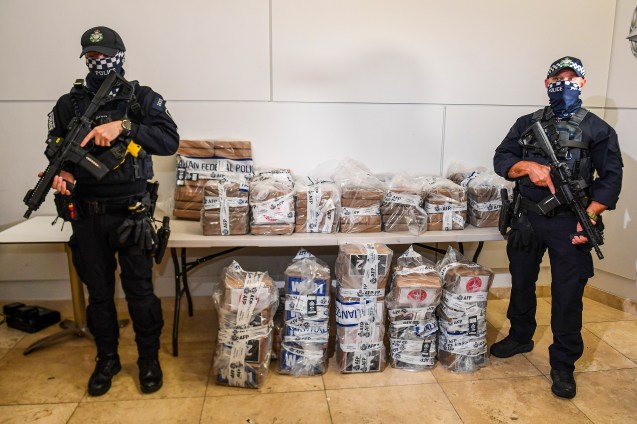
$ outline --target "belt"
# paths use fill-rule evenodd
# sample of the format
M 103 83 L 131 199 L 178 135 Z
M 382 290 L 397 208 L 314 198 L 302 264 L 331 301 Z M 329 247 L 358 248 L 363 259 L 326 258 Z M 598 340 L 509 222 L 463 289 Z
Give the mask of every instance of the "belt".
M 556 207 L 547 213 L 543 213 L 540 209 L 536 202 L 534 202 L 520 195 L 520 207 L 525 210 L 530 211 L 536 214 L 545 216 L 549 217 L 558 216 L 563 216 L 574 215 L 569 205 L 560 205 Z
M 129 202 L 123 203 L 113 203 L 100 200 L 90 199 L 80 199 L 78 203 L 79 211 L 81 216 L 91 216 L 108 214 L 121 215 L 130 215 Z

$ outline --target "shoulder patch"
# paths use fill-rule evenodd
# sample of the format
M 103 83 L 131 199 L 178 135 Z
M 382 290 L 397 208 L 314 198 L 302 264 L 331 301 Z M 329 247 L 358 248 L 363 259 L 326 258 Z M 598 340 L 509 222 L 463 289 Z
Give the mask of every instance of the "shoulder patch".
M 52 110 L 48 115 L 48 130 L 49 132 L 55 129 L 55 123 L 54 114 Z
M 156 95 L 152 103 L 152 108 L 160 112 L 164 112 L 166 110 L 165 101 L 160 95 Z

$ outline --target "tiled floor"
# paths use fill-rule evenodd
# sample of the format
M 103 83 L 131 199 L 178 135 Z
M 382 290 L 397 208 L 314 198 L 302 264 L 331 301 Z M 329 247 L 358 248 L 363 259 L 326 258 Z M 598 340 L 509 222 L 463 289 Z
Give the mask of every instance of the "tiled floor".
M 388 368 L 382 373 L 362 375 L 341 375 L 336 370 L 332 359 L 327 375 L 307 378 L 294 378 L 270 373 L 263 388 L 257 390 L 217 387 L 211 377 L 215 315 L 210 298 L 196 298 L 194 318 L 182 315 L 179 358 L 171 356 L 172 299 L 163 299 L 166 325 L 162 339 L 161 361 L 165 376 L 163 389 L 153 395 L 141 395 L 137 381 L 136 352 L 131 326 L 122 329 L 120 351 L 124 370 L 114 378 L 112 389 L 103 397 L 91 398 L 86 395 L 86 382 L 93 368 L 94 348 L 87 339 L 70 339 L 27 356 L 21 353 L 33 341 L 58 330 L 54 326 L 32 336 L 0 325 L 0 423 L 276 423 L 541 423 L 637 423 L 637 317 L 585 299 L 583 335 L 587 349 L 577 364 L 578 395 L 572 400 L 559 399 L 551 394 L 547 350 L 551 341 L 550 318 L 550 299 L 539 299 L 535 348 L 532 352 L 504 360 L 492 357 L 490 365 L 473 374 L 453 374 L 438 366 L 432 371 L 413 373 Z M 506 318 L 507 300 L 490 300 L 487 315 L 489 344 L 506 336 L 509 324 Z M 69 302 L 38 302 L 61 311 L 64 317 L 72 316 Z M 123 303 L 120 308 L 122 318 L 127 314 Z

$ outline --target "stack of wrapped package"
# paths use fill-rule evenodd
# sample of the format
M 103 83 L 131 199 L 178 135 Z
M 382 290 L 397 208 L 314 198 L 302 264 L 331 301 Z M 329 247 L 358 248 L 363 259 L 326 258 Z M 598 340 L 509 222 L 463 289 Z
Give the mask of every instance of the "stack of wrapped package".
M 304 232 L 333 233 L 337 232 L 339 223 L 338 214 L 341 204 L 340 195 L 340 189 L 334 181 L 305 177 L 295 181 L 296 197 L 296 219 L 295 232 Z
M 337 289 L 336 304 L 336 322 L 337 328 L 336 347 L 337 363 L 341 373 L 358 373 L 382 371 L 385 367 L 384 322 L 384 298 L 393 252 L 386 246 L 379 243 L 368 243 L 366 244 L 345 244 L 340 246 L 336 264 Z
M 427 214 L 428 225 L 427 228 L 429 231 L 442 230 L 460 230 L 464 229 L 467 217 L 467 202 L 465 189 L 459 185 L 445 178 L 435 178 L 431 183 L 431 190 L 428 194 L 425 200 L 425 210 Z
M 217 178 L 223 178 L 229 175 L 239 175 L 247 179 L 253 175 L 253 167 L 251 141 L 209 140 L 181 140 L 177 154 L 177 163 L 176 186 L 174 194 L 174 208 L 173 213 L 175 217 L 200 221 L 204 195 L 204 187 L 209 180 Z
M 397 263 L 393 269 L 390 291 L 386 299 L 387 314 L 390 322 L 389 327 L 389 340 L 391 352 L 390 363 L 392 367 L 413 371 L 429 369 L 434 367 L 436 354 L 436 341 L 438 326 L 435 314 L 436 307 L 440 302 L 442 290 L 442 284 L 440 276 L 436 270 L 433 263 L 409 247 L 407 251 L 397 259 Z
M 468 215 L 470 224 L 477 227 L 498 227 L 500 210 L 502 205 L 501 190 L 503 189 L 507 190 L 507 197 L 512 194 L 514 183 L 503 178 L 492 172 L 484 172 L 477 175 L 468 182 L 467 192 L 469 201 Z
M 214 294 L 215 306 L 218 313 L 219 327 L 217 346 L 213 367 L 217 384 L 250 388 L 258 388 L 262 386 L 268 371 L 272 345 L 272 320 L 278 304 L 278 292 L 272 280 L 266 272 L 248 272 L 243 270 L 237 262 L 233 261 L 224 271 L 222 284 L 218 286 Z
M 288 170 L 280 169 L 261 172 L 251 179 L 249 190 L 249 202 L 252 213 L 251 226 L 251 235 L 288 235 L 293 233 L 295 224 L 294 186 L 292 176 Z
M 350 159 L 342 162 L 335 173 L 334 178 L 341 186 L 341 199 L 340 232 L 345 233 L 380 232 L 382 227 L 380 206 L 384 198 L 385 184 L 377 177 L 371 174 L 364 165 Z
M 409 231 L 410 234 L 417 235 L 424 233 L 427 229 L 427 214 L 421 206 L 426 195 L 423 189 L 423 184 L 405 174 L 397 174 L 388 182 L 388 189 L 381 205 L 382 221 L 384 231 L 388 232 Z
M 249 230 L 249 222 L 248 185 L 245 179 L 229 175 L 225 178 L 214 179 L 208 180 L 204 187 L 204 200 L 203 207 L 201 211 L 201 222 L 203 235 L 231 235 L 248 234 Z
M 302 249 L 285 271 L 285 305 L 283 335 L 278 365 L 278 371 L 283 374 L 290 374 L 294 376 L 307 376 L 323 374 L 327 371 L 328 354 L 330 295 L 330 286 L 331 282 L 330 269 L 325 263 L 306 251 Z
M 444 367 L 457 372 L 472 372 L 487 364 L 487 330 L 486 313 L 488 292 L 493 280 L 493 271 L 478 264 L 465 259 L 459 252 L 449 247 L 445 256 L 437 265 L 437 269 L 443 280 L 443 292 L 441 304 L 438 310 L 438 316 L 440 331 L 438 351 L 438 360 Z

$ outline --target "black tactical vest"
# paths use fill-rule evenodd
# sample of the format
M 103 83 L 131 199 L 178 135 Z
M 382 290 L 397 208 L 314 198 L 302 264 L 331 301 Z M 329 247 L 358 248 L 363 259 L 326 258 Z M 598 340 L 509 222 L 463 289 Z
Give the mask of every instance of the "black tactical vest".
M 121 184 L 133 182 L 137 180 L 147 180 L 153 178 L 152 160 L 151 156 L 136 157 L 127 154 L 124 162 L 98 181 L 86 171 L 79 166 L 75 171 L 75 178 L 87 185 L 98 185 Z M 106 104 L 92 117 L 92 128 L 109 122 L 126 118 L 138 123 L 143 118 L 141 109 L 134 96 L 131 101 L 114 101 Z M 84 85 L 76 83 L 69 93 L 76 117 L 81 117 L 92 99 L 92 95 Z M 89 148 L 90 153 L 99 160 L 101 155 L 107 155 L 110 147 L 94 146 Z M 121 136 L 111 144 L 126 143 L 130 140 Z M 136 89 L 137 84 L 133 81 Z
M 572 177 L 574 181 L 579 181 L 581 187 L 588 189 L 592 183 L 593 177 L 590 155 L 590 145 L 589 141 L 583 139 L 580 123 L 589 112 L 583 107 L 567 121 L 558 121 L 553 119 L 547 120 L 547 115 L 553 115 L 548 106 L 535 112 L 532 118 L 532 124 L 539 121 L 545 124 L 554 124 L 559 135 L 558 142 L 560 146 L 559 150 L 555 152 L 559 161 L 566 164 L 570 170 Z M 523 160 L 533 161 L 546 165 L 548 162 L 544 154 L 537 150 L 523 145 Z M 521 184 L 534 185 L 528 178 L 524 178 Z

